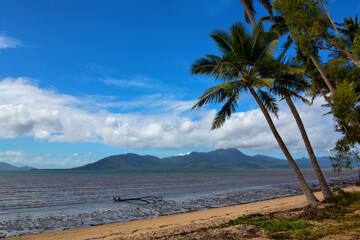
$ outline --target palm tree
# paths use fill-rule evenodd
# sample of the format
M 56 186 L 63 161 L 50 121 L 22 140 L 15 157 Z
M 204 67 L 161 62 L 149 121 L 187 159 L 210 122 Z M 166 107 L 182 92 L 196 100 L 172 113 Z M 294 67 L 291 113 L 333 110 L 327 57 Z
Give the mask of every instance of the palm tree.
M 191 73 L 195 75 L 200 75 L 211 76 L 223 82 L 207 90 L 198 99 L 198 101 L 193 108 L 201 108 L 203 105 L 211 103 L 224 103 L 223 107 L 216 115 L 212 124 L 212 129 L 220 128 L 226 119 L 230 118 L 232 113 L 236 111 L 238 99 L 241 93 L 249 91 L 259 106 L 273 134 L 294 172 L 299 182 L 309 204 L 314 206 L 318 204 L 318 201 L 307 184 L 302 174 L 283 141 L 276 128 L 269 114 L 268 110 L 276 112 L 277 109 L 273 99 L 268 96 L 266 92 L 258 91 L 260 94 L 255 91 L 256 88 L 260 90 L 263 86 L 270 86 L 274 80 L 272 73 L 280 69 L 280 64 L 273 61 L 273 57 L 278 41 L 278 36 L 273 32 L 264 32 L 263 28 L 261 24 L 255 28 L 253 32 L 248 32 L 241 23 L 236 23 L 230 29 L 230 33 L 218 30 L 213 33 L 210 37 L 216 42 L 220 49 L 222 56 L 210 55 L 200 58 L 193 63 L 191 67 Z
M 288 105 L 297 124 L 310 159 L 316 176 L 317 178 L 324 197 L 326 199 L 333 196 L 333 195 L 324 177 L 315 155 L 301 118 L 294 104 L 293 103 L 292 98 L 300 98 L 307 104 L 306 100 L 299 96 L 299 93 L 306 92 L 309 88 L 309 86 L 305 80 L 299 76 L 294 74 L 289 74 L 285 72 L 280 74 L 281 75 L 274 88 L 270 89 L 270 91 L 283 98 L 284 98 Z M 280 16 L 270 16 L 268 17 L 262 18 L 262 20 L 269 21 L 273 23 L 270 30 L 275 31 L 279 33 L 279 35 L 284 35 L 289 32 L 289 28 L 285 23 L 284 17 Z M 284 57 L 285 53 L 289 48 L 292 45 L 293 41 L 288 34 L 287 38 L 282 47 L 283 50 L 277 60 L 281 62 Z M 317 88 L 328 102 L 331 106 L 332 104 L 326 95 L 318 85 Z M 303 61 L 308 60 L 302 53 L 301 51 L 298 51 L 297 57 L 302 59 Z M 305 71 L 310 67 L 314 66 L 314 61 L 311 63 L 307 61 L 309 63 L 305 65 L 308 67 Z M 321 67 L 318 73 L 323 73 Z M 315 79 L 313 79 L 313 85 L 316 85 Z
M 254 28 L 255 29 L 257 25 L 255 20 L 254 17 L 256 13 L 256 11 L 253 2 L 255 1 L 251 0 L 241 0 L 241 2 L 244 8 L 245 12 L 244 16 L 247 23 L 251 22 Z M 259 1 L 268 12 L 271 17 L 272 15 L 272 9 L 271 0 L 256 0 Z
M 291 74 L 286 72 L 282 72 L 276 80 L 273 87 L 268 90 L 272 93 L 284 99 L 289 107 L 296 122 L 300 132 L 311 162 L 316 176 L 318 180 L 322 193 L 325 199 L 332 197 L 333 195 L 324 177 L 315 155 L 303 123 L 301 118 L 291 98 L 297 98 L 302 100 L 305 104 L 311 104 L 308 100 L 299 95 L 300 94 L 305 92 L 309 90 L 310 84 L 303 78 L 297 74 Z M 289 64 L 294 65 L 293 62 Z
M 341 40 L 340 37 L 340 35 L 332 18 L 326 6 L 322 0 L 317 0 L 321 5 L 326 13 L 331 24 L 339 40 Z

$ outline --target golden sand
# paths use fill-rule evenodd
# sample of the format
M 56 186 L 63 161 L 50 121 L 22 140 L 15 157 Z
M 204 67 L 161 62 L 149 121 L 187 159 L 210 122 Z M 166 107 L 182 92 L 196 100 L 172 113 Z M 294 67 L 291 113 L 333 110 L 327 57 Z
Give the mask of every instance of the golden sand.
M 106 240 L 115 239 L 150 239 L 156 237 L 165 237 L 170 234 L 194 231 L 203 227 L 207 227 L 216 224 L 224 223 L 237 218 L 245 214 L 261 213 L 261 214 L 279 211 L 284 211 L 306 206 L 307 203 L 304 195 L 294 196 L 274 199 L 226 207 L 217 208 L 193 212 L 184 213 L 139 220 L 81 228 L 61 231 L 21 236 L 7 238 L 7 239 L 32 240 L 68 240 L 102 239 Z M 355 186 L 345 188 L 346 191 L 360 191 L 360 187 Z M 319 201 L 323 199 L 321 192 L 316 192 L 315 194 Z

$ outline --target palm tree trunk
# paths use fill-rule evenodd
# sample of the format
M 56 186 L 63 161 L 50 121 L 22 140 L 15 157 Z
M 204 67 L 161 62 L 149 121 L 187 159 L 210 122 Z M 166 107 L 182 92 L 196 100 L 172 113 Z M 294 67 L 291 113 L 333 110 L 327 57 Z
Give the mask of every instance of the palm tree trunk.
M 333 21 L 331 16 L 329 12 L 328 11 L 327 7 L 325 5 L 322 0 L 318 0 L 319 3 L 321 4 L 325 11 L 334 30 L 335 31 L 338 38 L 340 39 L 340 36 L 335 24 Z
M 254 30 L 255 28 L 256 30 L 257 24 L 252 13 L 251 12 L 247 3 L 245 0 L 241 0 L 241 2 L 245 10 L 245 12 L 249 18 L 251 23 L 252 23 Z
M 351 61 L 360 68 L 360 62 L 357 58 L 344 48 L 340 46 L 341 45 L 336 42 L 337 41 L 333 41 L 330 39 L 328 39 L 328 42 L 333 45 L 343 54 Z
M 333 104 L 330 100 L 326 95 L 324 91 L 318 86 L 317 87 L 317 88 L 321 94 L 328 103 L 330 105 L 331 109 L 333 108 Z
M 332 197 L 333 195 L 324 177 L 322 172 L 315 155 L 309 139 L 306 132 L 305 128 L 298 112 L 290 97 L 285 95 L 285 99 L 295 119 L 301 134 L 304 143 L 306 148 L 313 167 L 315 174 L 317 178 L 323 195 L 325 199 Z
M 329 89 L 333 94 L 334 90 L 334 89 L 332 85 L 328 79 L 320 66 L 311 53 L 309 56 L 319 72 Z
M 296 163 L 293 159 L 282 139 L 277 130 L 268 112 L 256 93 L 253 88 L 249 88 L 249 90 L 252 95 L 256 101 L 264 115 L 267 121 L 272 132 L 280 147 L 286 157 L 296 176 L 308 203 L 312 206 L 314 206 L 318 205 L 318 201 L 312 192 L 305 180 L 301 172 Z
M 356 58 L 349 52 L 344 48 L 339 45 L 336 41 L 329 40 L 331 44 L 332 44 L 337 48 L 339 49 L 341 53 L 342 53 L 351 61 L 356 65 L 359 67 L 360 67 L 360 61 Z M 333 28 L 336 33 L 337 37 L 339 41 L 343 41 L 342 40 L 334 22 L 328 10 L 322 0 L 318 0 L 319 3 L 321 4 L 325 11 Z

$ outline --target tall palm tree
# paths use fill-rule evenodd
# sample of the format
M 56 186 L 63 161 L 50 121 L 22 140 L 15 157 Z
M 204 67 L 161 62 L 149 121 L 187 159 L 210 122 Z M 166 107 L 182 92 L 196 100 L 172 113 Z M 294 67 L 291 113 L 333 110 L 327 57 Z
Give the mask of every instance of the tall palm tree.
M 275 81 L 277 83 L 273 89 L 270 89 L 270 92 L 273 92 L 285 99 L 290 109 L 299 129 L 309 157 L 313 167 L 314 171 L 319 183 L 323 195 L 325 199 L 332 197 L 333 195 L 324 177 L 315 155 L 311 144 L 300 116 L 294 104 L 293 103 L 292 98 L 301 98 L 304 102 L 304 99 L 299 96 L 299 93 L 307 91 L 309 87 L 306 81 L 298 75 L 290 74 L 283 72 L 280 76 L 280 81 Z M 285 22 L 284 17 L 280 16 L 270 16 L 261 19 L 267 21 L 274 23 L 273 24 L 270 29 L 279 33 L 279 35 L 286 35 L 289 31 L 289 29 Z M 278 62 L 283 60 L 285 53 L 294 42 L 288 34 L 287 38 L 282 47 L 282 52 L 278 58 Z M 318 89 L 331 106 L 332 104 L 331 102 L 319 86 Z M 297 57 L 303 60 L 307 60 L 305 56 L 303 56 L 302 52 L 298 51 Z M 319 71 L 320 75 L 325 75 L 326 80 L 330 82 L 322 70 L 318 65 L 317 67 Z M 312 63 L 308 62 L 307 66 L 308 68 L 314 66 L 314 60 L 312 57 Z M 312 79 L 314 87 L 316 83 L 314 78 Z
M 247 23 L 251 22 L 251 23 L 255 29 L 257 25 L 257 24 L 254 17 L 256 13 L 255 7 L 254 4 L 254 0 L 241 0 L 241 2 L 244 8 L 245 12 L 244 16 Z M 272 16 L 272 7 L 271 0 L 256 0 L 261 3 L 263 7 L 267 10 L 270 16 Z
M 232 113 L 236 111 L 238 99 L 241 93 L 249 91 L 259 106 L 275 138 L 293 170 L 299 182 L 309 204 L 314 206 L 318 204 L 318 201 L 307 184 L 300 170 L 291 155 L 278 132 L 267 110 L 276 111 L 273 99 L 268 96 L 266 92 L 260 91 L 259 96 L 255 89 L 260 89 L 266 86 L 271 86 L 274 79 L 272 73 L 280 69 L 281 65 L 272 60 L 278 41 L 278 35 L 272 32 L 265 32 L 261 24 L 255 28 L 253 32 L 248 32 L 241 23 L 236 23 L 230 29 L 230 33 L 218 30 L 213 33 L 210 37 L 216 42 L 220 49 L 222 56 L 210 55 L 200 58 L 193 63 L 191 67 L 191 73 L 197 75 L 211 76 L 222 83 L 206 90 L 203 94 L 193 108 L 201 108 L 203 105 L 211 103 L 224 103 L 223 107 L 216 115 L 212 124 L 212 129 L 218 128 L 222 126 L 226 119 L 230 118 Z
M 309 90 L 310 85 L 304 78 L 297 74 L 291 74 L 286 72 L 282 72 L 277 78 L 275 82 L 273 87 L 269 89 L 270 92 L 284 99 L 289 107 L 296 122 L 300 132 L 311 162 L 316 176 L 318 180 L 322 193 L 325 199 L 332 197 L 333 195 L 324 177 L 314 152 L 301 118 L 291 98 L 297 98 L 302 100 L 305 104 L 311 104 L 308 100 L 299 95 L 300 94 L 305 92 Z

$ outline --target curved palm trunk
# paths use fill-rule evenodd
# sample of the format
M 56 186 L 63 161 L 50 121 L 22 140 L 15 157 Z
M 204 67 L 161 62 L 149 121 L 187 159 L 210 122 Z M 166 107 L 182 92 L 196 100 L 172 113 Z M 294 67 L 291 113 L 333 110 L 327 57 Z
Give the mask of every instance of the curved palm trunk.
M 255 89 L 249 88 L 249 90 L 252 95 L 258 104 L 264 115 L 274 136 L 287 159 L 295 174 L 301 186 L 303 192 L 306 198 L 308 203 L 313 206 L 314 206 L 318 205 L 318 201 L 307 184 L 301 172 L 296 163 L 293 159 L 282 139 L 277 130 L 268 112 L 264 106 L 254 90 Z
M 345 55 L 346 55 L 349 60 L 353 62 L 353 63 L 359 67 L 360 67 L 360 61 L 353 55 L 344 48 L 342 47 L 335 41 L 330 40 L 330 44 L 331 43 L 337 48 Z M 340 37 L 340 35 L 332 18 L 327 8 L 323 2 L 324 1 L 319 0 L 317 1 L 321 4 L 325 11 L 333 28 L 336 33 L 337 37 L 340 40 L 338 41 L 342 41 Z
M 338 38 L 340 39 L 340 36 L 335 24 L 327 8 L 323 2 L 322 0 L 318 0 L 319 3 L 321 4 L 325 11 L 334 30 L 335 31 Z
M 333 108 L 333 104 L 330 100 L 326 95 L 324 91 L 318 86 L 317 87 L 317 88 L 326 101 L 327 101 L 331 108 Z
M 315 155 L 309 139 L 308 138 L 305 128 L 298 112 L 290 97 L 285 95 L 285 99 L 295 119 L 299 129 L 306 148 L 313 167 L 315 174 L 317 178 L 323 195 L 325 199 L 332 197 L 333 195 L 324 177 Z
M 351 61 L 360 68 L 360 61 L 352 54 L 335 41 L 333 41 L 330 39 L 328 40 L 327 41 L 331 44 L 333 45 L 343 54 Z
M 319 72 L 323 79 L 326 84 L 331 92 L 333 93 L 334 91 L 334 89 L 332 85 L 328 79 L 320 66 L 311 53 L 310 56 L 309 56 Z
M 249 18 L 251 23 L 252 23 L 254 29 L 256 29 L 257 25 L 253 15 L 251 12 L 247 3 L 245 0 L 241 0 L 241 2 L 244 8 L 246 13 Z

